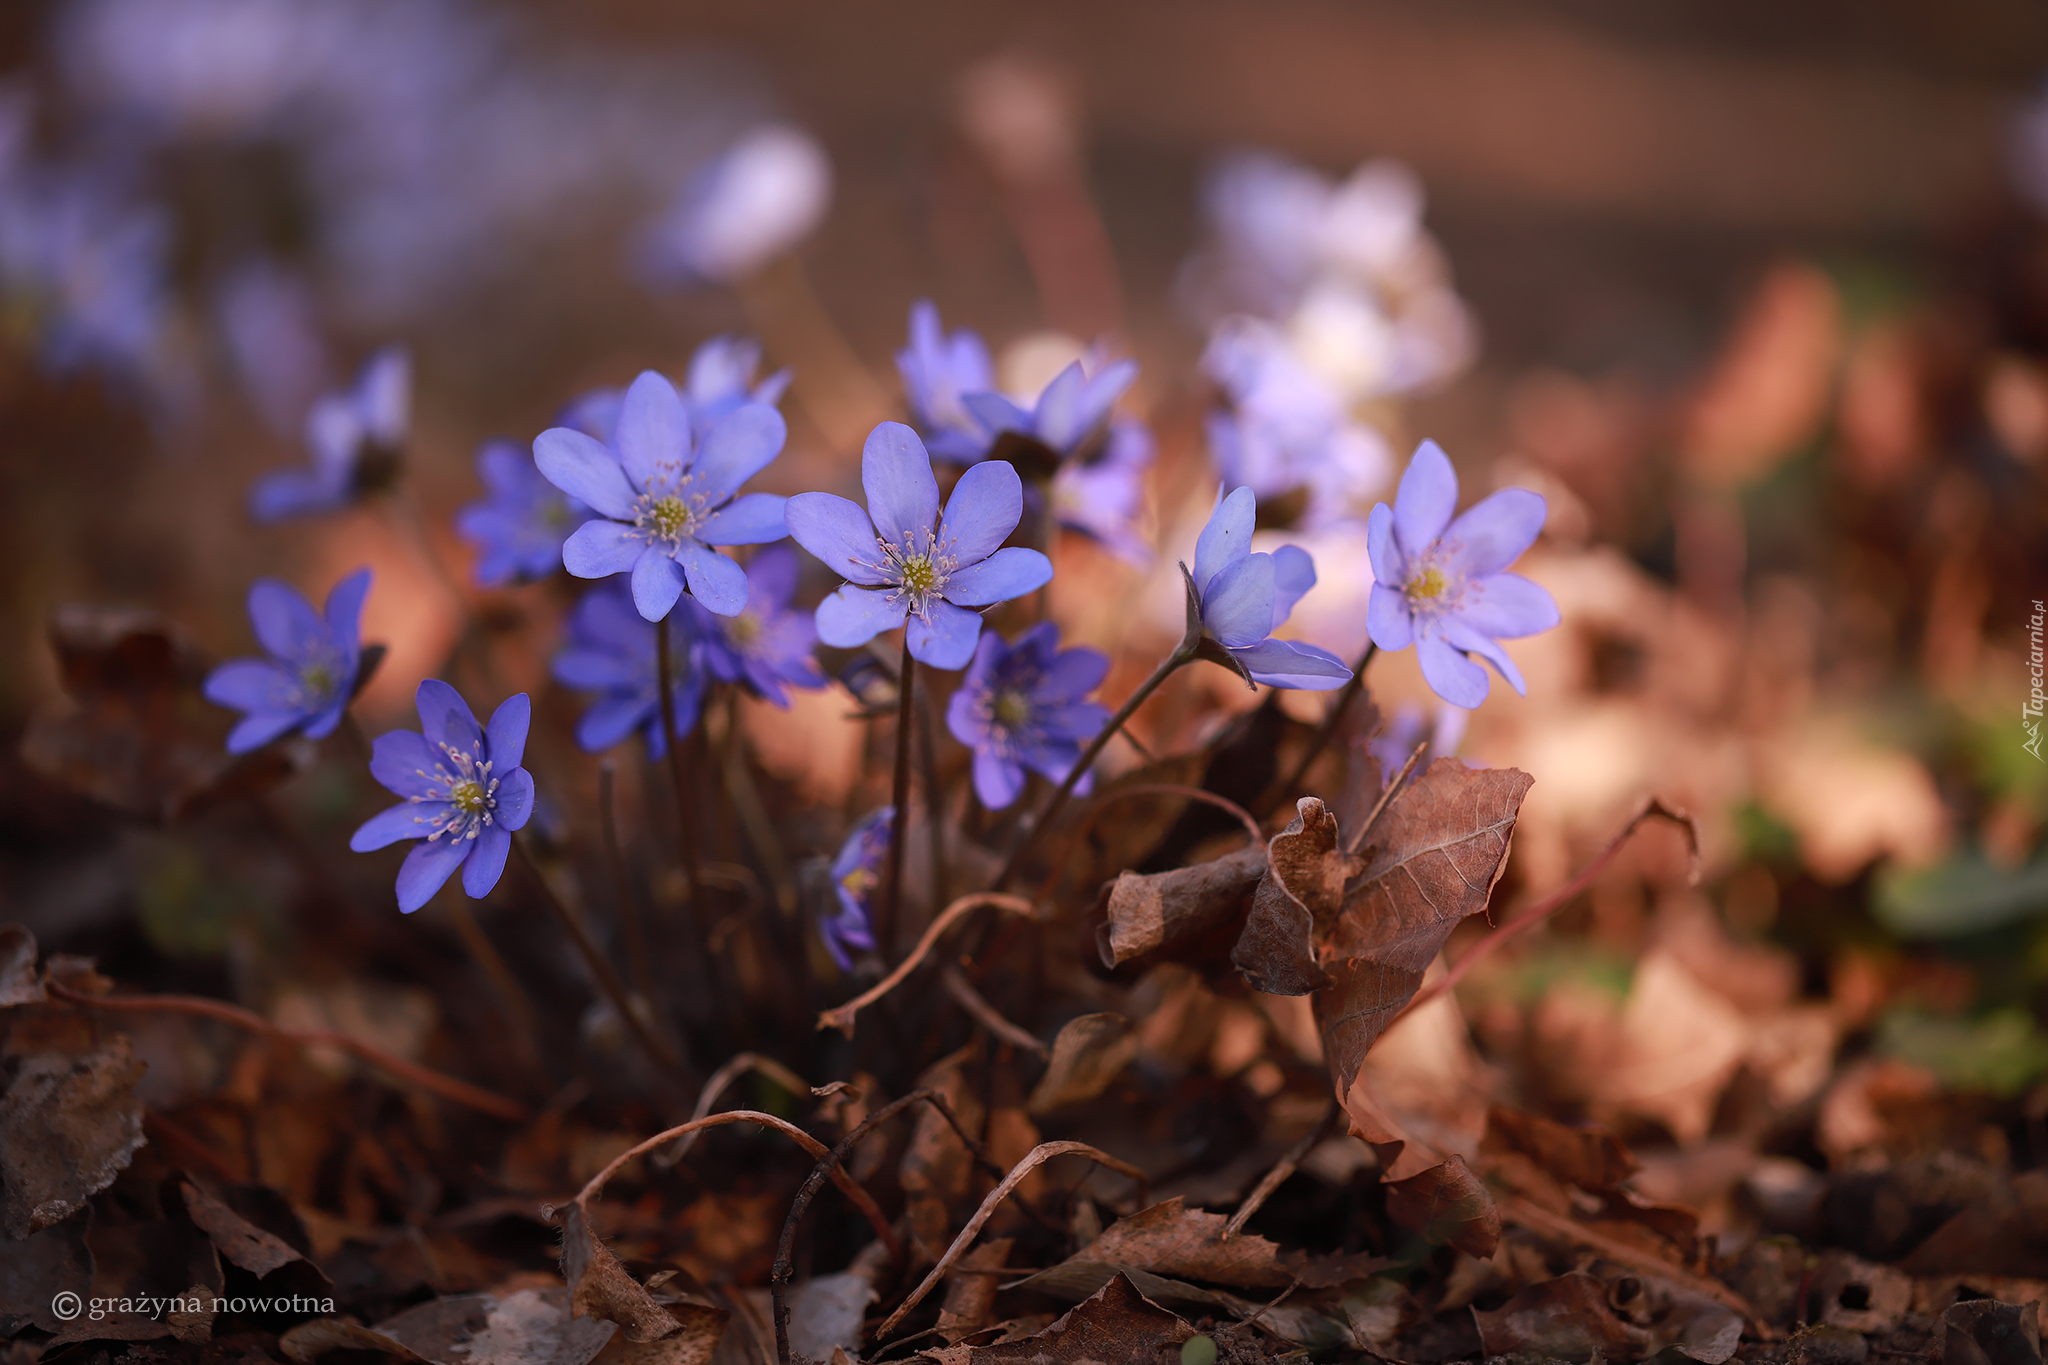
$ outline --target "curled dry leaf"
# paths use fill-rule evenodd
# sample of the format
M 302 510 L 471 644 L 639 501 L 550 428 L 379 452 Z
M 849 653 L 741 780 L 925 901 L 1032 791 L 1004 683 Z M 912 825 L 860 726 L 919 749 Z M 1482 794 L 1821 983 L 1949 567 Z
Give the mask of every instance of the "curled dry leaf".
M 1230 958 L 1253 988 L 1273 995 L 1307 995 L 1330 984 L 1318 962 L 1318 944 L 1327 936 L 1343 908 L 1345 883 L 1361 869 L 1360 861 L 1343 850 L 1337 820 L 1318 798 L 1306 797 L 1299 800 L 1295 819 L 1267 845 L 1268 863 L 1254 894 L 1251 912 Z
M 1478 1259 L 1492 1255 L 1503 1227 L 1500 1214 L 1480 1179 L 1455 1155 L 1410 1177 L 1385 1183 L 1388 1214 L 1398 1223 L 1434 1241 L 1445 1242 Z
M 1602 1127 L 1575 1128 L 1497 1103 L 1489 1108 L 1487 1133 L 1481 1151 L 1491 1159 L 1512 1151 L 1528 1158 L 1553 1178 L 1595 1193 L 1616 1190 L 1642 1167 L 1613 1135 Z
M 0 925 L 0 1008 L 43 1002 L 46 997 L 36 972 L 37 944 L 33 934 L 21 924 Z
M 681 1325 L 600 1241 L 590 1229 L 581 1206 L 573 1201 L 563 1211 L 564 1222 L 562 1268 L 569 1286 L 571 1316 L 597 1318 L 619 1324 L 628 1342 L 641 1343 L 656 1341 L 674 1334 Z
M 1098 950 L 1104 965 L 1114 968 L 1142 955 L 1172 950 L 1230 924 L 1245 913 L 1247 900 L 1265 873 L 1266 849 L 1255 845 L 1205 863 L 1149 875 L 1123 871 L 1106 891 L 1107 922 L 1098 932 Z
M 43 1051 L 12 1059 L 14 1075 L 0 1101 L 0 1228 L 18 1240 L 77 1213 L 91 1196 L 110 1184 L 144 1142 L 143 1107 L 134 1090 L 144 1070 L 124 1035 L 113 1035 L 82 1056 Z
M 1064 1025 L 1054 1039 L 1049 1065 L 1027 1102 L 1027 1112 L 1036 1117 L 1096 1098 L 1108 1087 L 1135 1055 L 1140 1041 L 1131 1021 L 1121 1014 L 1105 1012 L 1079 1016 Z
M 436 1365 L 433 1361 L 392 1337 L 349 1320 L 333 1318 L 318 1318 L 301 1323 L 281 1334 L 278 1339 L 279 1350 L 290 1361 L 303 1365 L 333 1351 L 370 1351 L 394 1357 L 411 1365 Z

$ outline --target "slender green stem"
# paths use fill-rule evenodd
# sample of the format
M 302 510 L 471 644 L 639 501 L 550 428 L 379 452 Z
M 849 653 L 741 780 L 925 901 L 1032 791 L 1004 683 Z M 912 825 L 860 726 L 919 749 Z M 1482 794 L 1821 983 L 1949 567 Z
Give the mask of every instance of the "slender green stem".
M 590 935 L 580 916 L 565 903 L 530 853 L 524 836 L 514 835 L 513 846 L 524 866 L 542 890 L 544 902 L 570 937 L 599 988 L 641 1048 L 656 1065 L 673 1076 L 687 1080 L 691 1075 L 680 1057 L 656 1034 L 606 957 Z
M 1269 789 L 1256 812 L 1261 819 L 1290 794 L 1298 790 L 1308 771 L 1326 748 L 1353 702 L 1363 690 L 1365 671 L 1377 652 L 1377 646 L 1369 640 L 1365 649 L 1352 671 L 1352 676 L 1340 692 L 1311 741 L 1288 775 Z
M 997 892 L 1007 886 L 1020 868 L 1025 855 L 1059 815 L 1079 780 L 1090 768 L 1110 739 L 1173 672 L 1195 658 L 1198 638 L 1184 640 L 1131 695 L 1090 743 L 1053 793 L 1042 813 L 1015 847 L 992 886 Z
M 680 850 L 687 878 L 686 892 L 693 905 L 699 898 L 702 885 L 701 866 L 693 798 L 682 751 L 682 738 L 678 733 L 674 694 L 670 614 L 657 623 L 656 632 L 659 708 L 667 760 L 675 792 Z
M 904 853 L 909 815 L 911 736 L 914 719 L 915 662 L 910 652 L 906 633 L 898 680 L 899 695 L 892 797 L 894 813 L 891 826 L 886 892 L 879 903 L 873 928 L 875 941 L 885 959 L 893 955 L 902 894 Z

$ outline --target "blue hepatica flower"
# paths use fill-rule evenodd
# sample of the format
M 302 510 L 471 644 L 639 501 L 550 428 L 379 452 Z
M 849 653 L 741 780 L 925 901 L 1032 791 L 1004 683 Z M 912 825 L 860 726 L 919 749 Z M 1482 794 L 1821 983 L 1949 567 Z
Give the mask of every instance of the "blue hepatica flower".
M 368 361 L 353 388 L 319 398 L 306 418 L 305 440 L 312 457 L 312 468 L 276 470 L 258 482 L 250 494 L 250 515 L 263 523 L 338 510 L 360 496 L 387 486 L 395 476 L 407 431 L 410 403 L 410 362 L 404 349 L 390 346 Z
M 909 344 L 895 358 L 912 414 L 933 456 L 958 463 L 974 463 L 987 456 L 995 435 L 964 402 L 964 395 L 994 390 L 995 374 L 987 347 L 975 332 L 962 328 L 947 336 L 935 305 L 922 299 L 910 309 Z
M 895 807 L 886 805 L 867 816 L 850 831 L 831 867 L 835 892 L 841 908 L 839 916 L 821 921 L 819 925 L 824 945 L 842 971 L 852 968 L 852 951 L 871 951 L 876 945 L 871 926 L 872 902 L 882 880 L 881 870 L 890 843 Z
M 1090 377 L 1082 361 L 1073 361 L 1044 388 L 1028 411 L 1005 395 L 994 391 L 964 393 L 961 400 L 990 433 L 1015 432 L 1036 440 L 1064 459 L 1078 453 L 1104 431 L 1116 402 L 1138 376 L 1138 362 L 1128 359 L 1100 368 Z
M 562 545 L 567 536 L 596 515 L 590 508 L 551 485 L 539 472 L 530 454 L 511 442 L 494 439 L 479 449 L 475 467 L 488 493 L 484 499 L 461 508 L 454 521 L 457 532 L 480 551 L 473 575 L 480 586 L 491 587 L 536 580 L 550 575 L 562 566 Z
M 1455 755 L 1467 728 L 1470 714 L 1467 710 L 1440 701 L 1433 716 L 1426 717 L 1421 707 L 1413 702 L 1403 702 L 1365 746 L 1366 752 L 1378 762 L 1382 788 L 1389 785 L 1419 744 L 1426 740 L 1428 746 L 1415 769 L 1422 772 L 1434 758 Z
M 941 517 L 938 487 L 929 455 L 914 431 L 899 422 L 880 423 L 863 446 L 862 477 L 869 509 L 829 493 L 804 493 L 788 500 L 789 534 L 849 581 L 816 608 L 819 640 L 835 648 L 856 648 L 885 631 L 903 625 L 911 657 L 939 669 L 959 669 L 970 661 L 983 623 L 977 610 L 1035 591 L 1052 578 L 1051 561 L 1035 550 L 1001 545 L 1022 519 L 1022 485 L 1016 470 L 1005 461 L 987 461 L 970 468 L 958 481 Z
M 777 545 L 759 553 L 745 569 L 750 587 L 746 609 L 736 616 L 718 617 L 702 611 L 698 624 L 702 635 L 702 659 L 710 674 L 719 681 L 743 684 L 757 695 L 784 709 L 789 705 L 786 686 L 817 690 L 827 682 L 811 655 L 818 639 L 813 613 L 791 608 L 800 571 L 794 550 Z
M 316 740 L 336 730 L 351 699 L 361 665 L 359 618 L 372 578 L 369 569 L 361 569 L 334 585 L 320 614 L 295 590 L 276 580 L 260 580 L 249 590 L 248 611 L 255 634 L 271 659 L 237 659 L 218 666 L 205 680 L 203 691 L 209 702 L 247 713 L 229 734 L 226 746 L 231 753 L 247 753 L 295 729 Z
M 787 367 L 756 383 L 753 379 L 760 360 L 760 343 L 749 338 L 723 335 L 702 343 L 694 354 L 680 396 L 699 430 L 749 401 L 776 406 L 789 385 L 793 373 Z M 613 444 L 627 389 L 602 387 L 574 399 L 563 412 L 560 425 L 578 430 L 608 445 Z
M 1060 782 L 1078 760 L 1082 745 L 1099 732 L 1110 716 L 1107 707 L 1082 699 L 1099 687 L 1107 673 L 1108 658 L 1097 650 L 1081 647 L 1058 650 L 1058 628 L 1048 621 L 1027 631 L 1009 646 L 993 631 L 983 636 L 961 687 L 954 692 L 946 717 L 951 734 L 974 752 L 973 776 L 976 793 L 988 809 L 1006 808 L 1024 791 L 1027 769 Z M 1092 776 L 1085 773 L 1074 788 L 1085 795 Z
M 1256 501 L 1250 489 L 1241 487 L 1222 499 L 1198 538 L 1194 569 L 1187 582 L 1205 642 L 1213 642 L 1252 681 L 1279 688 L 1330 690 L 1350 680 L 1351 670 L 1335 655 L 1311 644 L 1270 638 L 1272 630 L 1285 623 L 1296 602 L 1317 581 L 1311 555 L 1296 546 L 1286 544 L 1270 554 L 1249 551 L 1256 518 Z
M 1367 624 L 1372 640 L 1382 650 L 1401 650 L 1414 643 L 1424 678 L 1442 699 L 1467 710 L 1482 704 L 1489 690 L 1487 674 L 1470 656 L 1476 654 L 1490 662 L 1519 694 L 1527 695 L 1522 675 L 1497 641 L 1541 632 L 1559 624 L 1559 610 L 1547 590 L 1507 570 L 1535 540 L 1546 519 L 1546 500 L 1530 490 L 1507 489 L 1495 492 L 1452 521 L 1458 494 L 1457 478 L 1449 459 L 1433 441 L 1422 442 L 1400 482 L 1394 507 L 1376 504 L 1368 521 L 1368 548 L 1375 578 L 1368 603 Z
M 473 900 L 487 895 L 501 877 L 513 832 L 523 827 L 532 813 L 535 786 L 521 763 L 530 721 L 530 700 L 524 692 L 506 699 L 482 728 L 461 696 L 444 681 L 423 680 L 416 697 L 423 732 L 396 730 L 376 739 L 370 767 L 373 776 L 403 801 L 366 821 L 352 836 L 350 848 L 367 853 L 406 839 L 422 840 L 407 856 L 395 880 L 399 908 L 408 914 L 426 904 L 460 865 L 463 869 L 463 888 Z
M 638 730 L 651 756 L 659 758 L 666 754 L 660 711 L 656 628 L 638 613 L 628 585 L 614 578 L 586 592 L 567 620 L 568 644 L 552 659 L 552 676 L 571 688 L 596 694 L 594 702 L 579 720 L 575 733 L 578 746 L 593 754 L 611 748 Z M 678 613 L 674 623 L 684 628 L 673 643 L 671 681 L 678 738 L 689 734 L 697 721 L 704 689 L 703 646 L 694 638 L 697 615 Z
M 784 498 L 764 493 L 738 494 L 738 488 L 777 456 L 786 438 L 786 424 L 775 408 L 750 401 L 698 427 L 669 379 L 651 371 L 642 373 L 628 389 L 611 443 L 565 426 L 547 430 L 533 443 L 537 468 L 552 484 L 593 508 L 600 517 L 581 526 L 563 545 L 563 564 L 575 577 L 598 578 L 631 571 L 634 602 L 647 621 L 666 618 L 686 586 L 699 603 L 718 615 L 736 615 L 746 606 L 748 583 L 740 565 L 709 547 L 767 543 L 784 538 Z
M 1136 530 L 1145 503 L 1145 478 L 1156 452 L 1152 434 L 1141 421 L 1113 419 L 1101 452 L 1092 458 L 1064 461 L 1055 475 L 1052 487 L 1053 513 L 1059 524 L 1087 535 L 1124 560 L 1143 566 L 1152 562 L 1152 549 Z

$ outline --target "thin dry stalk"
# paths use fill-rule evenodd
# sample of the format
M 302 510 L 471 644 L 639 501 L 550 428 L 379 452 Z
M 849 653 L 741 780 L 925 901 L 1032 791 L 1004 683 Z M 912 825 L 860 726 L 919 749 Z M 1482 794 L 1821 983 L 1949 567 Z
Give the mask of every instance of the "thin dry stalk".
M 930 923 L 909 955 L 874 987 L 833 1009 L 821 1012 L 818 1022 L 819 1029 L 837 1028 L 851 1038 L 855 1020 L 860 1011 L 885 996 L 911 974 L 945 931 L 966 914 L 983 906 L 991 906 L 1029 917 L 1036 916 L 1032 903 L 1023 897 L 995 892 L 977 892 L 958 898 Z
M 957 1259 L 967 1251 L 1000 1204 L 1030 1172 L 1054 1157 L 1071 1154 L 1083 1155 L 1139 1183 L 1138 1203 L 1142 1207 L 1146 1202 L 1149 1179 L 1144 1172 L 1085 1143 L 1064 1140 L 1040 1144 L 1022 1158 L 985 1199 L 923 1281 L 873 1334 L 877 1338 L 886 1338 L 903 1319 L 936 1286 Z

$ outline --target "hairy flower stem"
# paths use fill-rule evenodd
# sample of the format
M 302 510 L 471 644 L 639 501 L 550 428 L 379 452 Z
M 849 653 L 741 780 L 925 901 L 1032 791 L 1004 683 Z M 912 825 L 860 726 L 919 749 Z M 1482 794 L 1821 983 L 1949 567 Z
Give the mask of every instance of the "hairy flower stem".
M 515 834 L 512 842 L 521 862 L 542 891 L 545 904 L 570 937 L 591 972 L 595 982 L 642 1050 L 659 1069 L 688 1084 L 694 1079 L 679 1055 L 655 1032 L 578 915 L 563 900 L 530 853 L 525 837 Z
M 702 887 L 701 856 L 697 834 L 694 804 L 677 729 L 671 651 L 671 617 L 665 616 L 656 625 L 656 640 L 658 700 L 666 755 L 675 791 L 680 851 L 687 879 L 686 893 L 695 911 Z
M 902 895 L 903 870 L 910 785 L 911 738 L 914 721 L 915 661 L 910 652 L 906 633 L 898 680 L 898 710 L 892 796 L 895 813 L 891 823 L 885 894 L 880 898 L 873 927 L 875 942 L 885 959 L 893 953 Z
M 464 899 L 451 895 L 440 898 L 460 939 L 485 976 L 511 1027 L 511 1041 L 521 1063 L 538 1081 L 548 1075 L 538 1043 L 537 1014 L 531 1000 L 483 931 L 480 924 Z
M 1013 850 L 991 888 L 1000 891 L 1009 884 L 1021 867 L 1024 857 L 1044 832 L 1052 826 L 1080 779 L 1091 767 L 1114 734 L 1118 732 L 1144 702 L 1179 668 L 1195 659 L 1200 636 L 1193 630 L 1131 695 L 1085 749 L 1054 792 L 1037 820 L 1033 823 Z
M 1285 778 L 1268 789 L 1254 813 L 1262 819 L 1292 793 L 1296 793 L 1311 767 L 1328 745 L 1352 704 L 1363 690 L 1365 672 L 1377 651 L 1377 645 L 1369 640 L 1367 646 L 1352 670 L 1352 675 L 1328 710 L 1322 723 L 1294 767 Z
M 637 898 L 633 892 L 618 832 L 615 805 L 616 765 L 608 758 L 599 767 L 598 799 L 600 824 L 607 868 L 612 880 L 623 942 L 632 968 L 635 988 L 650 1002 L 654 999 L 651 956 Z

